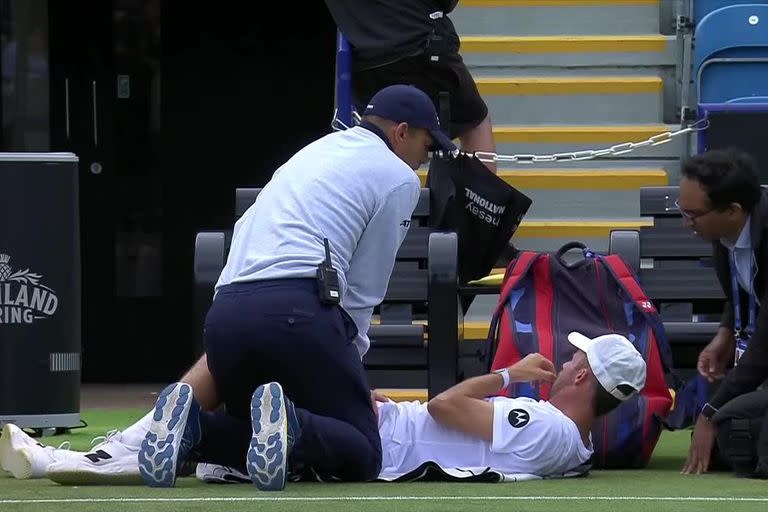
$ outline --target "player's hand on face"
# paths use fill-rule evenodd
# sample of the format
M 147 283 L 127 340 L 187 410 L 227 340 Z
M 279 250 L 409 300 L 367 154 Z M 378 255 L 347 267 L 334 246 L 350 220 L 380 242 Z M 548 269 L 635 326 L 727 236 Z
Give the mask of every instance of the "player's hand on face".
M 512 381 L 523 382 L 533 382 L 550 383 L 555 381 L 556 377 L 556 372 L 553 363 L 539 353 L 533 353 L 528 355 L 520 361 L 508 368 L 510 375 Z

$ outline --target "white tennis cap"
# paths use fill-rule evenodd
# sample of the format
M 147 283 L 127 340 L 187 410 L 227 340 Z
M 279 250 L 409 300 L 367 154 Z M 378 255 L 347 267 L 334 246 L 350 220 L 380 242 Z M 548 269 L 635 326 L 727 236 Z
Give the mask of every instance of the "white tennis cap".
M 605 390 L 618 399 L 624 401 L 640 391 L 644 387 L 646 379 L 646 365 L 642 356 L 628 339 L 618 334 L 608 334 L 591 339 L 578 332 L 571 332 L 568 336 L 568 341 L 577 348 L 586 353 L 587 360 L 596 378 Z

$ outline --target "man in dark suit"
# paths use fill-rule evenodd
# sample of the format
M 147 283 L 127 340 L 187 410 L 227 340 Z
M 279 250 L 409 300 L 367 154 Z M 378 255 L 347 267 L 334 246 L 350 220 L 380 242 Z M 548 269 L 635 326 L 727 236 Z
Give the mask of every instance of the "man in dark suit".
M 727 299 L 718 332 L 698 358 L 698 372 L 710 382 L 725 378 L 716 393 L 703 408 L 695 424 L 689 455 L 682 473 L 702 473 L 707 471 L 719 426 L 737 397 L 743 403 L 746 394 L 754 394 L 747 399 L 752 409 L 764 411 L 768 405 L 768 389 L 757 389 L 768 377 L 768 307 L 760 307 L 765 303 L 768 282 L 768 194 L 761 189 L 755 163 L 747 154 L 733 150 L 708 152 L 691 158 L 682 166 L 679 198 L 677 203 L 685 222 L 698 236 L 713 243 L 713 256 L 717 275 Z M 768 472 L 768 460 L 761 458 L 749 473 Z M 726 375 L 726 366 L 735 357 L 736 366 Z

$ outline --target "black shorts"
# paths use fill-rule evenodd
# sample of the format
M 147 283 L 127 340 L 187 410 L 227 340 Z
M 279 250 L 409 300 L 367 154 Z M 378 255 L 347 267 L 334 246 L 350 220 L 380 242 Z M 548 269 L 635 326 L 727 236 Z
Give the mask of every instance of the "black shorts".
M 450 137 L 455 138 L 464 134 L 482 122 L 488 116 L 488 107 L 478 91 L 476 84 L 461 56 L 455 53 L 441 56 L 438 62 L 431 62 L 425 54 L 404 58 L 393 63 L 377 67 L 354 72 L 351 80 L 352 90 L 358 112 L 362 113 L 372 96 L 379 90 L 387 86 L 400 83 L 413 85 L 424 91 L 431 97 L 439 113 L 438 98 L 439 92 L 445 91 L 449 93 L 450 103 Z

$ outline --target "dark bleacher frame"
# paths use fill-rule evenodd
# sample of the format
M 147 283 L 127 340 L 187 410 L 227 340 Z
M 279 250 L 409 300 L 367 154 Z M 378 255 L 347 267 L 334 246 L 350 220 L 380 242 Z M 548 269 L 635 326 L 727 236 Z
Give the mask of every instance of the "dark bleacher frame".
M 714 270 L 712 257 L 713 245 L 697 237 L 690 229 L 684 226 L 681 214 L 674 204 L 679 194 L 679 187 L 675 186 L 659 187 L 641 187 L 640 192 L 640 212 L 642 217 L 653 217 L 654 225 L 637 231 L 615 231 L 611 233 L 609 252 L 620 255 L 636 269 L 639 282 L 660 313 L 672 349 L 675 366 L 684 368 L 695 367 L 698 351 L 716 335 L 725 298 Z
M 383 304 L 376 308 L 380 323 L 372 325 L 368 333 L 372 347 L 363 359 L 373 387 L 428 388 L 429 398 L 455 384 L 458 378 L 458 346 L 462 339 L 462 319 L 457 310 L 457 238 L 455 233 L 435 232 L 428 227 L 430 211 L 429 189 L 422 188 L 409 231 L 397 254 L 395 266 Z M 196 316 L 197 325 L 201 327 L 211 301 L 215 284 L 225 263 L 231 237 L 231 231 L 198 232 L 195 243 L 195 262 L 194 269 Z M 241 217 L 256 199 L 261 189 L 253 188 L 237 188 L 235 194 L 235 220 Z M 197 348 L 202 352 L 202 338 Z

